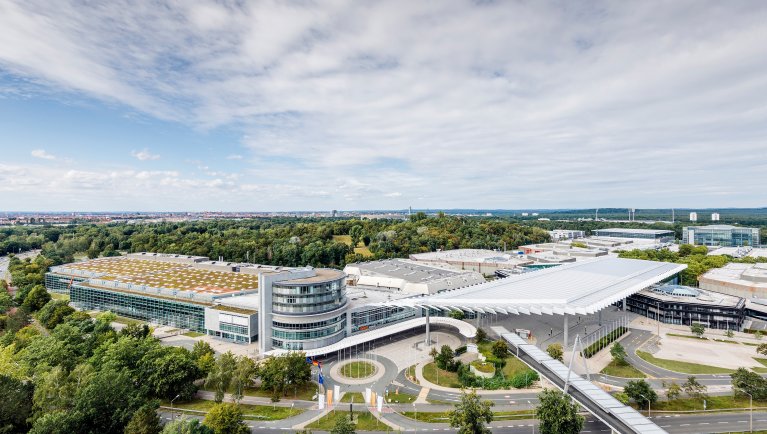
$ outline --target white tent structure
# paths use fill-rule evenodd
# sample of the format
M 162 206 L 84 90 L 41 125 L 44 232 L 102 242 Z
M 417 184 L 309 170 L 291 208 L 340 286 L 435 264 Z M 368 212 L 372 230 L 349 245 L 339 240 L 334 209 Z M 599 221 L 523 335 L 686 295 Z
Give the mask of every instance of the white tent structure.
M 672 277 L 686 268 L 686 264 L 680 264 L 611 257 L 606 257 L 593 260 L 563 265 L 543 270 L 515 275 L 506 278 L 427 296 L 405 298 L 382 303 L 388 305 L 437 309 L 445 311 L 458 310 L 483 313 L 564 315 L 565 344 L 567 341 L 567 314 L 586 315 L 596 313 L 608 306 L 623 301 L 629 296 Z

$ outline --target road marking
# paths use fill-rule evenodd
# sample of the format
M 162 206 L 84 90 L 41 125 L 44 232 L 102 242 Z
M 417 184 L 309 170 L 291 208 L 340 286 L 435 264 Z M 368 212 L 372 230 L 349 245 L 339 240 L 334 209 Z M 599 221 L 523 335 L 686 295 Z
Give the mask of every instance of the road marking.
M 708 425 L 711 423 L 706 422 L 703 422 L 699 423 L 699 425 Z
M 721 421 L 717 423 L 721 424 L 727 424 L 730 422 L 724 421 Z

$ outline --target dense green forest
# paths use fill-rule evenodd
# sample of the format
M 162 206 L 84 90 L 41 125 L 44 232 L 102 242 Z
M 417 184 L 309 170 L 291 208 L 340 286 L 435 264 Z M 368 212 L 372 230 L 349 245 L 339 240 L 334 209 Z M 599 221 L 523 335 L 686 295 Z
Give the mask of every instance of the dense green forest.
M 90 257 L 115 255 L 117 251 L 137 252 L 147 251 L 205 256 L 213 259 L 221 257 L 229 261 L 242 261 L 289 266 L 313 265 L 318 266 L 343 267 L 347 263 L 369 258 L 354 251 L 353 247 L 339 240 L 337 236 L 349 236 L 353 245 L 366 246 L 374 259 L 406 256 L 412 253 L 433 251 L 437 249 L 471 248 L 510 249 L 524 244 L 548 240 L 548 233 L 542 229 L 498 219 L 465 218 L 446 216 L 427 217 L 419 213 L 408 221 L 390 220 L 366 220 L 290 219 L 284 218 L 187 222 L 183 223 L 83 225 L 63 227 L 14 227 L 0 230 L 0 254 L 4 254 L 41 248 L 44 256 L 55 264 L 71 262 L 76 254 L 85 253 Z

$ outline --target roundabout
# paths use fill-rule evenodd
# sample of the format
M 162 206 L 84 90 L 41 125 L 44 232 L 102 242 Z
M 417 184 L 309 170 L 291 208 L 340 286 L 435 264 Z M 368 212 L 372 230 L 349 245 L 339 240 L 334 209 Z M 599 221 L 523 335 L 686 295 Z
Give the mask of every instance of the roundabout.
M 330 371 L 330 375 L 332 379 L 341 384 L 352 385 L 359 385 L 372 383 L 383 377 L 386 372 L 385 366 L 378 361 L 370 359 L 359 358 L 347 360 L 342 363 L 335 364 Z

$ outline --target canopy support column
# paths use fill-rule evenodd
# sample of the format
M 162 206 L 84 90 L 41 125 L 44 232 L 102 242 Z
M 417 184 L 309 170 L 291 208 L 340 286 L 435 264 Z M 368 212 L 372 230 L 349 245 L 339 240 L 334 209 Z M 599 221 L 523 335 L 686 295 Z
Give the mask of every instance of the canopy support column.
M 426 338 L 425 342 L 426 346 L 430 346 L 430 320 L 429 322 L 430 314 L 430 310 L 427 306 L 426 309 L 426 321 L 425 325 L 426 329 Z
M 569 327 L 568 320 L 568 316 L 565 312 L 564 317 L 564 328 L 563 326 L 564 333 L 563 338 L 564 336 L 563 349 L 567 349 L 568 347 L 568 335 Z

